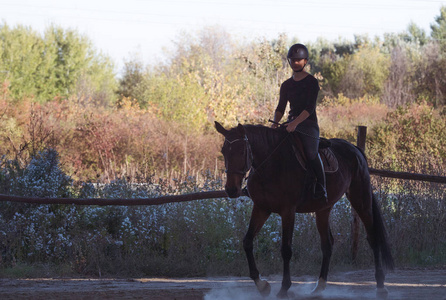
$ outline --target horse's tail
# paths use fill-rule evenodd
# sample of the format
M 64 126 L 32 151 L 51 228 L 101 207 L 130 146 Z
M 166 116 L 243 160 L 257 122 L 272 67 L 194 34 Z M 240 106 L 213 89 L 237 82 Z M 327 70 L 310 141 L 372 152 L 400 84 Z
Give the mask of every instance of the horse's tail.
M 376 242 L 379 249 L 381 253 L 382 262 L 386 269 L 391 271 L 394 270 L 394 261 L 391 252 L 387 237 L 387 233 L 385 227 L 383 217 L 376 198 L 372 192 L 372 204 L 373 220 L 373 224 Z
M 356 150 L 357 148 L 363 156 L 367 163 L 367 157 L 364 150 L 361 148 L 357 146 L 355 146 Z

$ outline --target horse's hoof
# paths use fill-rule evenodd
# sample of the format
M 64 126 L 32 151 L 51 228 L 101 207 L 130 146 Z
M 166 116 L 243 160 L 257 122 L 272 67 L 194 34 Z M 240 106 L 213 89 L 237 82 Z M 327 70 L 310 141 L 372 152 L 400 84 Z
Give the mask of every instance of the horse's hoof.
M 377 288 L 376 295 L 376 299 L 384 300 L 387 299 L 388 295 L 388 291 L 387 288 L 383 287 L 384 288 Z
M 316 287 L 312 290 L 311 294 L 314 296 L 317 296 L 321 294 L 326 288 L 326 280 L 322 279 L 324 278 L 319 278 L 318 282 L 316 283 Z
M 283 290 L 281 289 L 277 295 L 276 297 L 280 299 L 287 299 L 289 298 L 287 290 Z
M 256 286 L 258 290 L 263 297 L 268 297 L 271 291 L 271 287 L 269 283 L 265 280 L 259 280 L 256 282 Z

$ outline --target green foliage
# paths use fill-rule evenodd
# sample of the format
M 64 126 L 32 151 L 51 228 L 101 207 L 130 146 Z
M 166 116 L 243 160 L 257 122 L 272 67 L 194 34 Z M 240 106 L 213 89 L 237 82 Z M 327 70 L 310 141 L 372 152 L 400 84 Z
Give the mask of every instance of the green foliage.
M 1 24 L 0 29 L 0 82 L 7 82 L 10 86 L 11 96 L 17 101 L 27 97 L 33 97 L 40 102 L 49 101 L 56 97 L 66 97 L 77 93 L 81 97 L 88 97 L 103 98 L 100 104 L 107 104 L 107 101 L 112 101 L 111 95 L 116 87 L 113 66 L 109 58 L 98 54 L 93 49 L 89 40 L 72 30 L 65 30 L 59 27 L 51 26 L 47 29 L 43 37 L 29 28 L 21 26 L 11 28 L 6 24 Z
M 325 60 L 325 67 L 322 68 L 322 74 L 328 81 L 330 87 L 335 94 L 342 93 L 351 98 L 355 98 L 362 97 L 366 95 L 375 96 L 381 96 L 382 91 L 389 72 L 389 59 L 386 55 L 382 53 L 378 47 L 367 44 L 363 46 L 359 46 L 358 50 L 352 55 L 346 55 L 334 62 L 330 62 L 329 60 Z
M 353 69 L 353 74 L 361 74 L 360 80 L 362 79 L 364 86 L 361 91 L 360 96 L 366 95 L 379 96 L 383 88 L 384 83 L 387 78 L 389 70 L 389 58 L 382 54 L 378 47 L 361 47 L 357 53 L 353 56 L 350 67 Z
M 431 24 L 431 28 L 432 32 L 431 33 L 432 38 L 439 42 L 442 46 L 443 51 L 445 50 L 446 44 L 446 6 L 442 6 L 440 9 L 440 15 L 436 17 L 435 18 L 435 23 Z
M 323 93 L 328 94 L 332 96 L 339 93 L 337 92 L 341 90 L 340 84 L 348 67 L 349 56 L 346 56 L 340 59 L 333 61 L 329 54 L 321 58 L 321 71 L 324 77 L 325 81 L 325 85 L 330 90 L 324 90 Z
M 11 93 L 18 99 L 28 96 L 36 95 L 39 91 L 45 81 L 45 77 L 38 79 L 36 83 L 34 80 L 34 74 L 46 73 L 44 61 L 51 53 L 46 54 L 44 50 L 46 45 L 37 33 L 28 28 L 21 26 L 11 29 L 6 25 L 1 25 L 0 28 L 0 82 L 8 81 L 11 85 Z
M 419 44 L 421 46 L 427 44 L 428 40 L 427 34 L 426 33 L 422 28 L 418 27 L 415 23 L 411 22 L 408 26 L 407 31 L 407 35 L 406 33 L 404 37 L 407 42 Z
M 143 84 L 145 73 L 144 75 L 144 70 L 143 63 L 136 58 L 125 62 L 124 66 L 123 75 L 119 82 L 119 88 L 117 93 L 121 97 L 127 97 L 143 100 L 143 96 L 139 94 L 139 87 Z M 146 103 L 140 101 L 140 107 L 145 107 Z
M 146 102 L 147 107 L 154 107 L 160 113 L 160 117 L 167 121 L 175 121 L 185 126 L 190 130 L 201 130 L 206 122 L 206 113 L 205 109 L 206 95 L 202 86 L 197 82 L 196 78 L 197 74 L 186 74 L 171 78 L 163 76 L 154 76 L 147 80 L 148 87 L 144 92 L 143 96 Z

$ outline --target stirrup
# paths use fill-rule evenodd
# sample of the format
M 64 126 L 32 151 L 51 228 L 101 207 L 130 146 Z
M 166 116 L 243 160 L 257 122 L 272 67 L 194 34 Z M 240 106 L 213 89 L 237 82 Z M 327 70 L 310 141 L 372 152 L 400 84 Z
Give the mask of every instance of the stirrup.
M 326 189 L 323 185 L 317 182 L 314 185 L 313 198 L 317 200 L 321 200 L 327 202 L 328 200 Z

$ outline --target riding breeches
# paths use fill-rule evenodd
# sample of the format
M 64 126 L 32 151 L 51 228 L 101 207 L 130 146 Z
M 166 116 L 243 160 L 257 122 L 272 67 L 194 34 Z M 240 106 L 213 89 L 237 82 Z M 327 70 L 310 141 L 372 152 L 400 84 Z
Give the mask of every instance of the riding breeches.
M 311 122 L 306 122 L 304 121 L 296 127 L 295 132 L 299 137 L 303 145 L 304 150 L 307 160 L 311 161 L 317 158 L 318 154 L 319 142 L 319 128 L 317 123 Z

